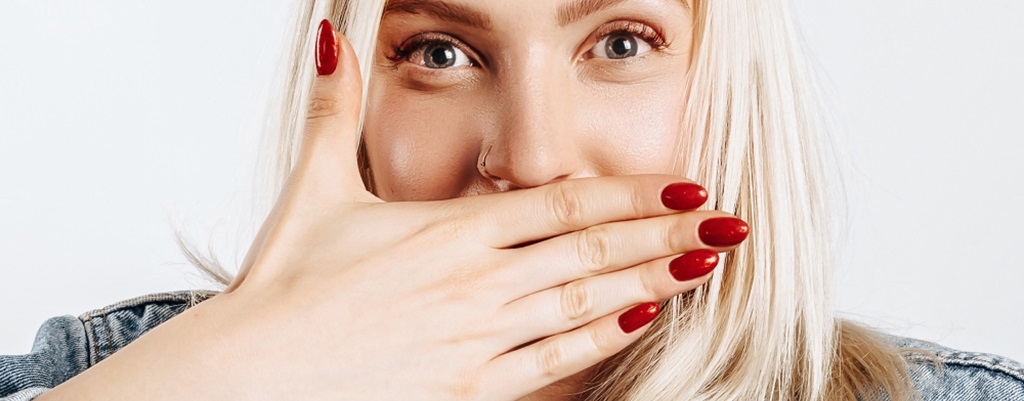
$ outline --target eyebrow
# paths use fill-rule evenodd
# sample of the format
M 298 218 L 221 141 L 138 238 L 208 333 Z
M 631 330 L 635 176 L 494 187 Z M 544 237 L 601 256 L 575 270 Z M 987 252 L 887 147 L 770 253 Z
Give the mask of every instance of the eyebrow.
M 391 13 L 398 12 L 413 14 L 424 14 L 448 22 L 466 25 L 483 30 L 491 30 L 491 22 L 489 17 L 478 10 L 462 4 L 452 3 L 436 0 L 389 0 L 382 14 L 386 16 Z
M 611 7 L 625 1 L 626 0 L 579 0 L 565 3 L 559 7 L 557 15 L 557 21 L 559 26 L 566 26 L 582 19 L 589 15 L 597 12 L 603 9 Z
M 400 12 L 412 14 L 424 14 L 444 21 L 466 25 L 483 30 L 491 30 L 491 21 L 487 15 L 472 7 L 456 3 L 451 3 L 440 0 L 389 0 L 383 12 L 383 16 L 395 12 Z M 572 0 L 561 5 L 558 10 L 556 19 L 559 26 L 565 26 L 578 21 L 594 13 L 621 3 L 627 0 Z M 688 0 L 679 0 L 685 8 L 689 9 Z

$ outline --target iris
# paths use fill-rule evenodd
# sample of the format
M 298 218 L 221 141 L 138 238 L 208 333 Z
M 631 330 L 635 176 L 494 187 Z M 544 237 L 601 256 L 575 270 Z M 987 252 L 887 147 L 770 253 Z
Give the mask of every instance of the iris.
M 605 51 L 609 58 L 616 59 L 620 59 L 635 56 L 637 53 L 637 41 L 633 35 L 625 33 L 609 35 L 605 43 L 606 48 Z
M 447 43 L 433 43 L 424 48 L 424 62 L 426 67 L 433 68 L 446 68 L 454 65 L 456 58 L 455 50 L 451 44 Z

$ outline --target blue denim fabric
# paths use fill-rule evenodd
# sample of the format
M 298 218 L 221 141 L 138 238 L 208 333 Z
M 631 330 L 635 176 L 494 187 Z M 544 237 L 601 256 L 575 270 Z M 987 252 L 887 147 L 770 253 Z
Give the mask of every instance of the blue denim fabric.
M 37 335 L 31 352 L 26 355 L 0 356 L 0 401 L 18 401 L 29 400 L 67 380 L 109 356 L 154 327 L 168 320 L 193 305 L 214 296 L 213 292 L 182 291 L 144 296 L 125 301 L 75 317 L 71 316 L 54 317 L 45 322 Z M 889 338 L 896 346 L 922 350 L 933 353 L 937 358 L 907 355 L 911 365 L 910 376 L 924 401 L 979 401 L 983 400 L 1024 401 L 1024 365 L 1006 358 L 988 354 L 956 351 L 933 343 L 893 336 Z
M 30 400 L 47 390 L 53 388 L 104 359 L 136 339 L 149 330 L 177 315 L 192 305 L 212 297 L 216 293 L 204 291 L 184 291 L 178 292 L 148 295 L 126 300 L 104 308 L 87 312 L 78 317 L 70 316 L 55 317 L 46 321 L 37 333 L 31 353 L 24 355 L 0 356 L 0 401 L 17 401 Z
M 952 400 L 1004 400 L 1017 401 L 1024 400 L 1024 365 L 1007 358 L 989 354 L 957 351 L 929 342 L 905 338 L 892 337 L 895 344 L 900 347 L 924 350 L 934 353 L 938 357 L 934 359 L 920 355 L 907 357 L 911 363 L 910 376 L 923 400 L 927 401 Z

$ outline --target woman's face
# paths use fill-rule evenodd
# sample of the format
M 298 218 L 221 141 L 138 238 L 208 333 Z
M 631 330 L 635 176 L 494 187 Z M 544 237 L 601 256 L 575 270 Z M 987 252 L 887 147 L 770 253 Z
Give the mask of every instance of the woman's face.
M 364 137 L 378 195 L 385 200 L 433 200 L 537 186 L 566 179 L 594 176 L 671 172 L 680 162 L 675 146 L 681 135 L 683 100 L 692 42 L 692 17 L 685 0 L 390 0 L 383 15 L 368 95 Z

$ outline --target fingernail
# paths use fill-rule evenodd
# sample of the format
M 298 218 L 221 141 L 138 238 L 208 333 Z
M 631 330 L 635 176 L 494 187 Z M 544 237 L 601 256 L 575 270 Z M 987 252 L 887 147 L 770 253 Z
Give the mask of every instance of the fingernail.
M 706 202 L 708 195 L 707 191 L 699 185 L 691 183 L 675 183 L 667 186 L 662 192 L 661 197 L 663 204 L 670 209 L 683 210 L 694 209 L 701 206 Z
M 316 40 L 317 46 L 315 62 L 318 74 L 322 76 L 331 74 L 335 72 L 338 61 L 338 42 L 332 25 L 329 20 L 325 19 L 320 22 Z
M 658 303 L 651 302 L 638 305 L 623 313 L 618 319 L 618 323 L 621 329 L 627 334 L 632 332 L 644 326 L 652 321 L 659 314 L 660 306 Z
M 718 253 L 712 250 L 703 249 L 687 253 L 670 261 L 669 266 L 669 270 L 672 276 L 679 282 L 687 281 L 701 277 L 711 272 L 717 265 L 719 261 Z
M 749 227 L 746 222 L 740 219 L 732 217 L 720 217 L 708 219 L 702 222 L 699 227 L 699 237 L 704 244 L 711 246 L 724 247 L 736 245 L 743 241 L 747 236 L 749 232 Z

